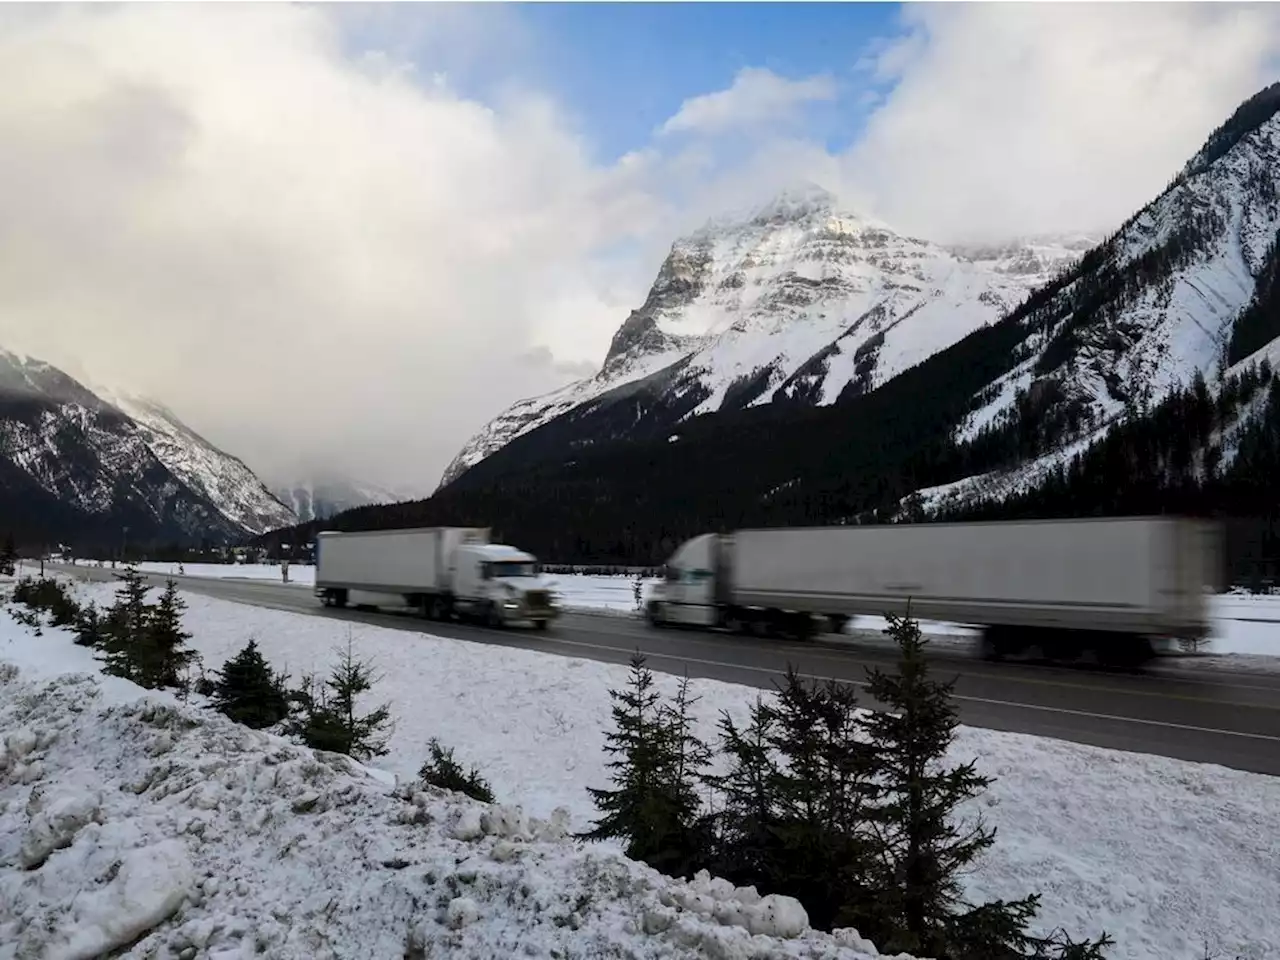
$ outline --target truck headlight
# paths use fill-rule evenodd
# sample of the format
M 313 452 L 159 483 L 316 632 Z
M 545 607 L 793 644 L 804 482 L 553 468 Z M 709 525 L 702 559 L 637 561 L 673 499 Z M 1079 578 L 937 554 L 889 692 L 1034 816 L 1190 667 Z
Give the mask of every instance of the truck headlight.
M 509 610 L 513 610 L 518 609 L 520 605 L 518 601 L 510 600 L 504 601 L 504 608 Z

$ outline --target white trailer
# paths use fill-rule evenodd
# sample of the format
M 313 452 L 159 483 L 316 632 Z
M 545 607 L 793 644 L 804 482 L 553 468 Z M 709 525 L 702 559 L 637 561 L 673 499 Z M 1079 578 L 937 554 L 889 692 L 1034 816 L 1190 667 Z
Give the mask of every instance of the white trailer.
M 981 627 L 988 656 L 1012 655 L 1036 646 L 1045 656 L 1072 658 L 1089 648 L 1105 660 L 1130 662 L 1151 656 L 1153 638 L 1201 638 L 1210 630 L 1206 594 L 1222 587 L 1220 533 L 1213 523 L 1182 518 L 1160 517 L 953 524 L 909 524 L 744 530 L 725 535 L 707 534 L 682 544 L 668 561 L 665 581 L 650 600 L 648 614 L 654 625 L 692 625 L 738 631 L 807 635 L 823 624 L 839 631 L 849 616 L 902 614 Z
M 521 622 L 543 629 L 559 614 L 549 585 L 541 575 L 536 557 L 508 545 L 491 543 L 489 528 L 437 527 L 361 532 L 322 532 L 317 535 L 315 593 L 326 606 L 407 607 L 429 619 L 446 620 L 456 617 L 481 620 L 495 626 Z

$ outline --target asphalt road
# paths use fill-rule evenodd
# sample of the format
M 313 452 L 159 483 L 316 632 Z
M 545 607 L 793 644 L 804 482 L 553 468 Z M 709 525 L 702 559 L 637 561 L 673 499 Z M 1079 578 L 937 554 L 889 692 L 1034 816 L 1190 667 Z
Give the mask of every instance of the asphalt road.
M 955 695 L 962 722 L 979 727 L 1059 738 L 1081 743 L 1217 764 L 1253 772 L 1280 775 L 1280 675 L 1210 668 L 1181 659 L 1137 675 L 1028 664 L 989 663 L 974 658 L 965 646 L 941 641 L 931 649 L 936 676 L 956 679 Z M 249 580 L 174 577 L 185 591 L 264 607 L 415 632 L 623 664 L 639 649 L 654 670 L 769 688 L 790 665 L 807 677 L 864 685 L 868 668 L 892 665 L 893 650 L 879 634 L 826 639 L 808 643 L 773 641 L 682 630 L 656 630 L 635 618 L 567 612 L 545 632 L 424 621 L 408 614 L 325 609 L 306 586 Z M 96 580 L 113 580 L 118 573 L 110 568 L 60 567 L 63 571 Z M 166 575 L 148 575 L 150 582 L 162 584 Z

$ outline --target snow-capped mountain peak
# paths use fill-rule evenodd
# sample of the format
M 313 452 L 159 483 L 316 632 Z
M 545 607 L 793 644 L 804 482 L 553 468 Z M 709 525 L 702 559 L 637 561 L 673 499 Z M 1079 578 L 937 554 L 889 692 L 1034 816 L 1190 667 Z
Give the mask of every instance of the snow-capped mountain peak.
M 611 396 L 641 392 L 677 420 L 696 414 L 779 401 L 830 405 L 846 392 L 864 392 L 1012 310 L 1033 290 L 1076 261 L 1087 246 L 1079 237 L 1067 244 L 1049 238 L 964 251 L 905 236 L 877 220 L 843 208 L 834 194 L 815 184 L 799 184 L 751 210 L 715 218 L 673 244 L 645 301 L 619 326 L 599 374 L 550 394 L 518 402 L 483 428 L 461 451 L 442 477 L 443 486 L 515 438 L 579 406 Z

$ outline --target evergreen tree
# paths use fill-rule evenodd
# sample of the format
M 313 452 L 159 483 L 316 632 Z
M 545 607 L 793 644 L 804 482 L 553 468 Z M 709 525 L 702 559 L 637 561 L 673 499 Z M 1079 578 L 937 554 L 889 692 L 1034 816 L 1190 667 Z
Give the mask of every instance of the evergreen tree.
M 491 803 L 495 800 L 491 787 L 474 766 L 467 772 L 455 758 L 453 748 L 443 748 L 437 739 L 433 738 L 428 743 L 429 760 L 423 764 L 418 773 L 419 779 L 428 784 L 439 788 L 462 793 L 478 801 Z
M 339 659 L 328 678 L 322 684 L 310 675 L 304 676 L 302 689 L 293 695 L 302 708 L 302 717 L 291 724 L 291 731 L 300 736 L 310 747 L 349 755 L 361 761 L 387 754 L 385 730 L 391 723 L 389 706 L 385 704 L 366 714 L 357 713 L 357 700 L 361 695 L 370 691 L 379 678 L 375 676 L 369 664 L 354 657 L 352 642 L 349 636 L 346 647 L 338 650 Z
M 271 727 L 287 718 L 289 711 L 289 698 L 285 676 L 274 672 L 259 651 L 255 640 L 251 640 L 235 657 L 227 661 L 214 679 L 212 694 L 214 708 L 234 721 L 256 729 Z
M 740 885 L 753 885 L 766 892 L 783 889 L 787 882 L 780 869 L 784 856 L 778 829 L 780 823 L 775 808 L 774 789 L 780 775 L 770 746 L 775 727 L 774 720 L 759 697 L 752 708 L 750 722 L 741 730 L 726 711 L 720 719 L 721 749 L 729 758 L 727 773 L 705 778 L 718 796 L 721 809 L 707 818 L 715 836 L 715 873 Z
M 867 830 L 867 808 L 879 792 L 871 777 L 875 757 L 861 734 L 856 694 L 853 687 L 836 683 L 806 684 L 791 667 L 774 704 L 761 704 L 770 750 L 779 763 L 771 785 L 776 821 L 769 829 L 779 838 L 775 864 L 781 889 L 803 902 L 814 926 L 824 930 L 869 915 L 879 898 L 869 884 L 869 870 L 875 845 Z
M 644 665 L 644 658 L 637 654 L 632 659 L 629 685 L 622 691 L 610 690 L 615 729 L 607 734 L 605 751 L 610 755 L 612 789 L 587 788 L 602 815 L 591 831 L 582 835 L 584 839 L 621 839 L 627 842 L 627 855 L 670 874 L 685 874 L 706 860 L 710 852 L 701 841 L 698 826 L 699 801 L 696 788 L 709 751 L 693 734 L 687 676 L 682 682 L 674 705 L 664 705 L 654 687 L 652 674 Z
M 178 593 L 175 581 L 168 580 L 158 604 L 150 609 L 140 643 L 134 643 L 133 650 L 138 669 L 135 681 L 147 688 L 176 688 L 185 690 L 187 686 L 186 672 L 199 655 L 185 646 L 191 635 L 183 629 L 182 616 L 186 604 Z
M 76 636 L 74 642 L 78 645 L 94 648 L 98 647 L 103 641 L 103 624 L 96 605 L 91 602 L 80 609 L 76 620 L 75 629 Z
M 957 960 L 1059 955 L 1090 958 L 1108 941 L 1060 944 L 1057 953 L 1044 952 L 1054 944 L 1032 938 L 1025 929 L 1037 910 L 1038 895 L 970 907 L 962 899 L 959 878 L 963 870 L 994 842 L 995 832 L 979 820 L 963 828 L 956 824 L 956 808 L 979 794 L 993 781 L 977 773 L 975 761 L 947 768 L 945 760 L 958 720 L 951 698 L 953 683 L 930 680 L 919 625 L 909 618 L 891 617 L 888 632 L 897 641 L 900 655 L 898 671 L 893 676 L 876 669 L 870 672 L 869 693 L 888 709 L 864 718 L 865 729 L 875 749 L 875 772 L 885 793 L 871 812 L 880 836 L 876 885 L 881 889 L 874 924 L 858 927 L 883 949 Z
M 116 599 L 102 623 L 102 641 L 99 646 L 104 672 L 130 680 L 138 680 L 140 673 L 139 663 L 135 658 L 137 644 L 145 643 L 145 634 L 151 609 L 146 602 L 147 586 L 135 567 L 129 565 L 120 577 L 121 584 L 117 591 Z
M 0 575 L 12 576 L 16 573 L 17 553 L 12 533 L 6 535 L 3 547 L 0 551 Z

